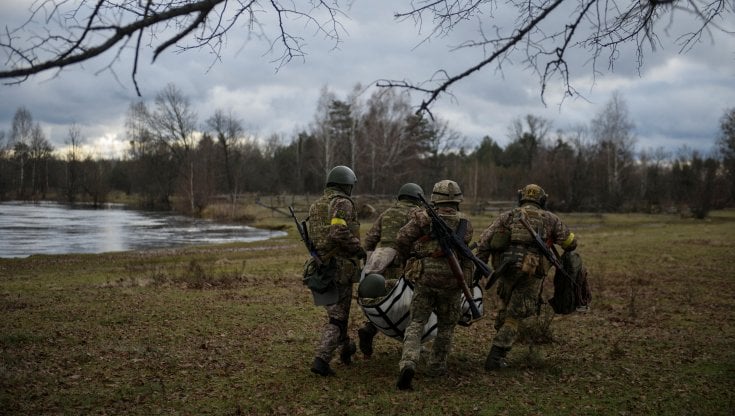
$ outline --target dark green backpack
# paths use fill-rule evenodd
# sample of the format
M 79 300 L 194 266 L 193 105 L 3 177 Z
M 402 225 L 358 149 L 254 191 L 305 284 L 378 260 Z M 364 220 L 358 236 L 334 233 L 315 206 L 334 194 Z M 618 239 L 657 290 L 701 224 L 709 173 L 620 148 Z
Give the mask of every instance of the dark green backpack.
M 560 260 L 564 269 L 573 279 L 571 280 L 561 273 L 555 273 L 554 280 L 554 294 L 549 303 L 557 314 L 568 314 L 580 309 L 587 308 L 591 300 L 591 292 L 589 287 L 587 270 L 582 263 L 581 256 L 573 251 L 563 253 Z

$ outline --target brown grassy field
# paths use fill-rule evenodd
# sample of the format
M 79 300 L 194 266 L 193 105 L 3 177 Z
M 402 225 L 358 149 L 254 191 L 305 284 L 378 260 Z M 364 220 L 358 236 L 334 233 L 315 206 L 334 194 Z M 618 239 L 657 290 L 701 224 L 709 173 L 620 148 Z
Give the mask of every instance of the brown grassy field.
M 420 367 L 411 393 L 395 390 L 401 344 L 382 335 L 376 338 L 376 354 L 368 361 L 358 355 L 351 367 L 335 363 L 336 377 L 321 378 L 308 371 L 324 319 L 324 311 L 314 306 L 299 277 L 306 253 L 287 217 L 255 209 L 252 214 L 260 226 L 288 229 L 289 236 L 257 243 L 93 255 L 32 256 L 24 259 L 0 259 L 0 415 L 110 414 L 127 415 L 271 414 L 298 415 L 424 414 L 429 415 L 730 415 L 735 407 L 735 211 L 715 211 L 705 222 L 664 215 L 563 215 L 580 239 L 579 249 L 590 271 L 593 300 L 591 313 L 553 316 L 544 310 L 553 342 L 539 346 L 518 345 L 509 355 L 511 367 L 491 375 L 481 370 L 493 333 L 495 294 L 485 293 L 485 318 L 468 327 L 457 327 L 447 378 L 427 378 Z M 355 302 L 349 328 L 353 336 L 364 319 Z M 477 237 L 493 218 L 491 214 L 473 217 Z M 551 279 L 547 279 L 546 297 L 551 295 Z

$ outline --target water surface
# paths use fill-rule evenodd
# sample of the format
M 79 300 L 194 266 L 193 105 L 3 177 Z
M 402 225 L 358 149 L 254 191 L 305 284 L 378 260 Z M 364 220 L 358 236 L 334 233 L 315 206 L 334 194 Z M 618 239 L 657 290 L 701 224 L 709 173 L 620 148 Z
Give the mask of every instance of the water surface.
M 34 254 L 93 253 L 178 247 L 192 245 L 258 241 L 284 235 L 282 231 L 264 230 L 242 225 L 231 225 L 166 213 L 132 210 L 120 205 L 110 204 L 101 209 L 94 209 L 87 207 L 72 207 L 54 203 L 44 202 L 40 203 L 0 203 L 0 257 L 24 257 Z

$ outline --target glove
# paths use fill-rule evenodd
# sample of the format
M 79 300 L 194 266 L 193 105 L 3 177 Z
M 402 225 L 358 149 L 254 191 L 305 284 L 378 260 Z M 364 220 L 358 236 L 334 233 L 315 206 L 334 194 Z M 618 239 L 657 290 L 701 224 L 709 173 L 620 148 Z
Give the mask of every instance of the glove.
M 366 260 L 367 258 L 367 252 L 360 246 L 356 254 L 357 257 L 362 260 Z

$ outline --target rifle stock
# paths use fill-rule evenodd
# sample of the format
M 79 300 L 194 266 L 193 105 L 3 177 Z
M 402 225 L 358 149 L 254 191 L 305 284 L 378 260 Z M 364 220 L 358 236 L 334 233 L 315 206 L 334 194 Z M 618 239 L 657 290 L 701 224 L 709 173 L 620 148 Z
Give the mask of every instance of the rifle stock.
M 304 243 L 311 256 L 314 260 L 317 265 L 321 266 L 323 263 L 319 256 L 313 243 L 309 237 L 308 232 L 306 225 L 306 221 L 299 222 L 299 221 L 292 206 L 289 206 L 289 209 L 291 216 L 294 220 L 297 229 L 300 235 L 301 239 Z
M 473 261 L 483 271 L 483 275 L 487 276 L 491 274 L 489 267 L 475 256 L 463 241 L 454 232 L 436 212 L 432 206 L 427 202 L 422 194 L 417 195 L 431 218 L 433 224 L 437 239 L 450 267 L 459 287 L 468 303 L 473 319 L 478 319 L 482 316 L 466 283 L 463 270 L 455 252 L 456 248 L 463 256 Z

